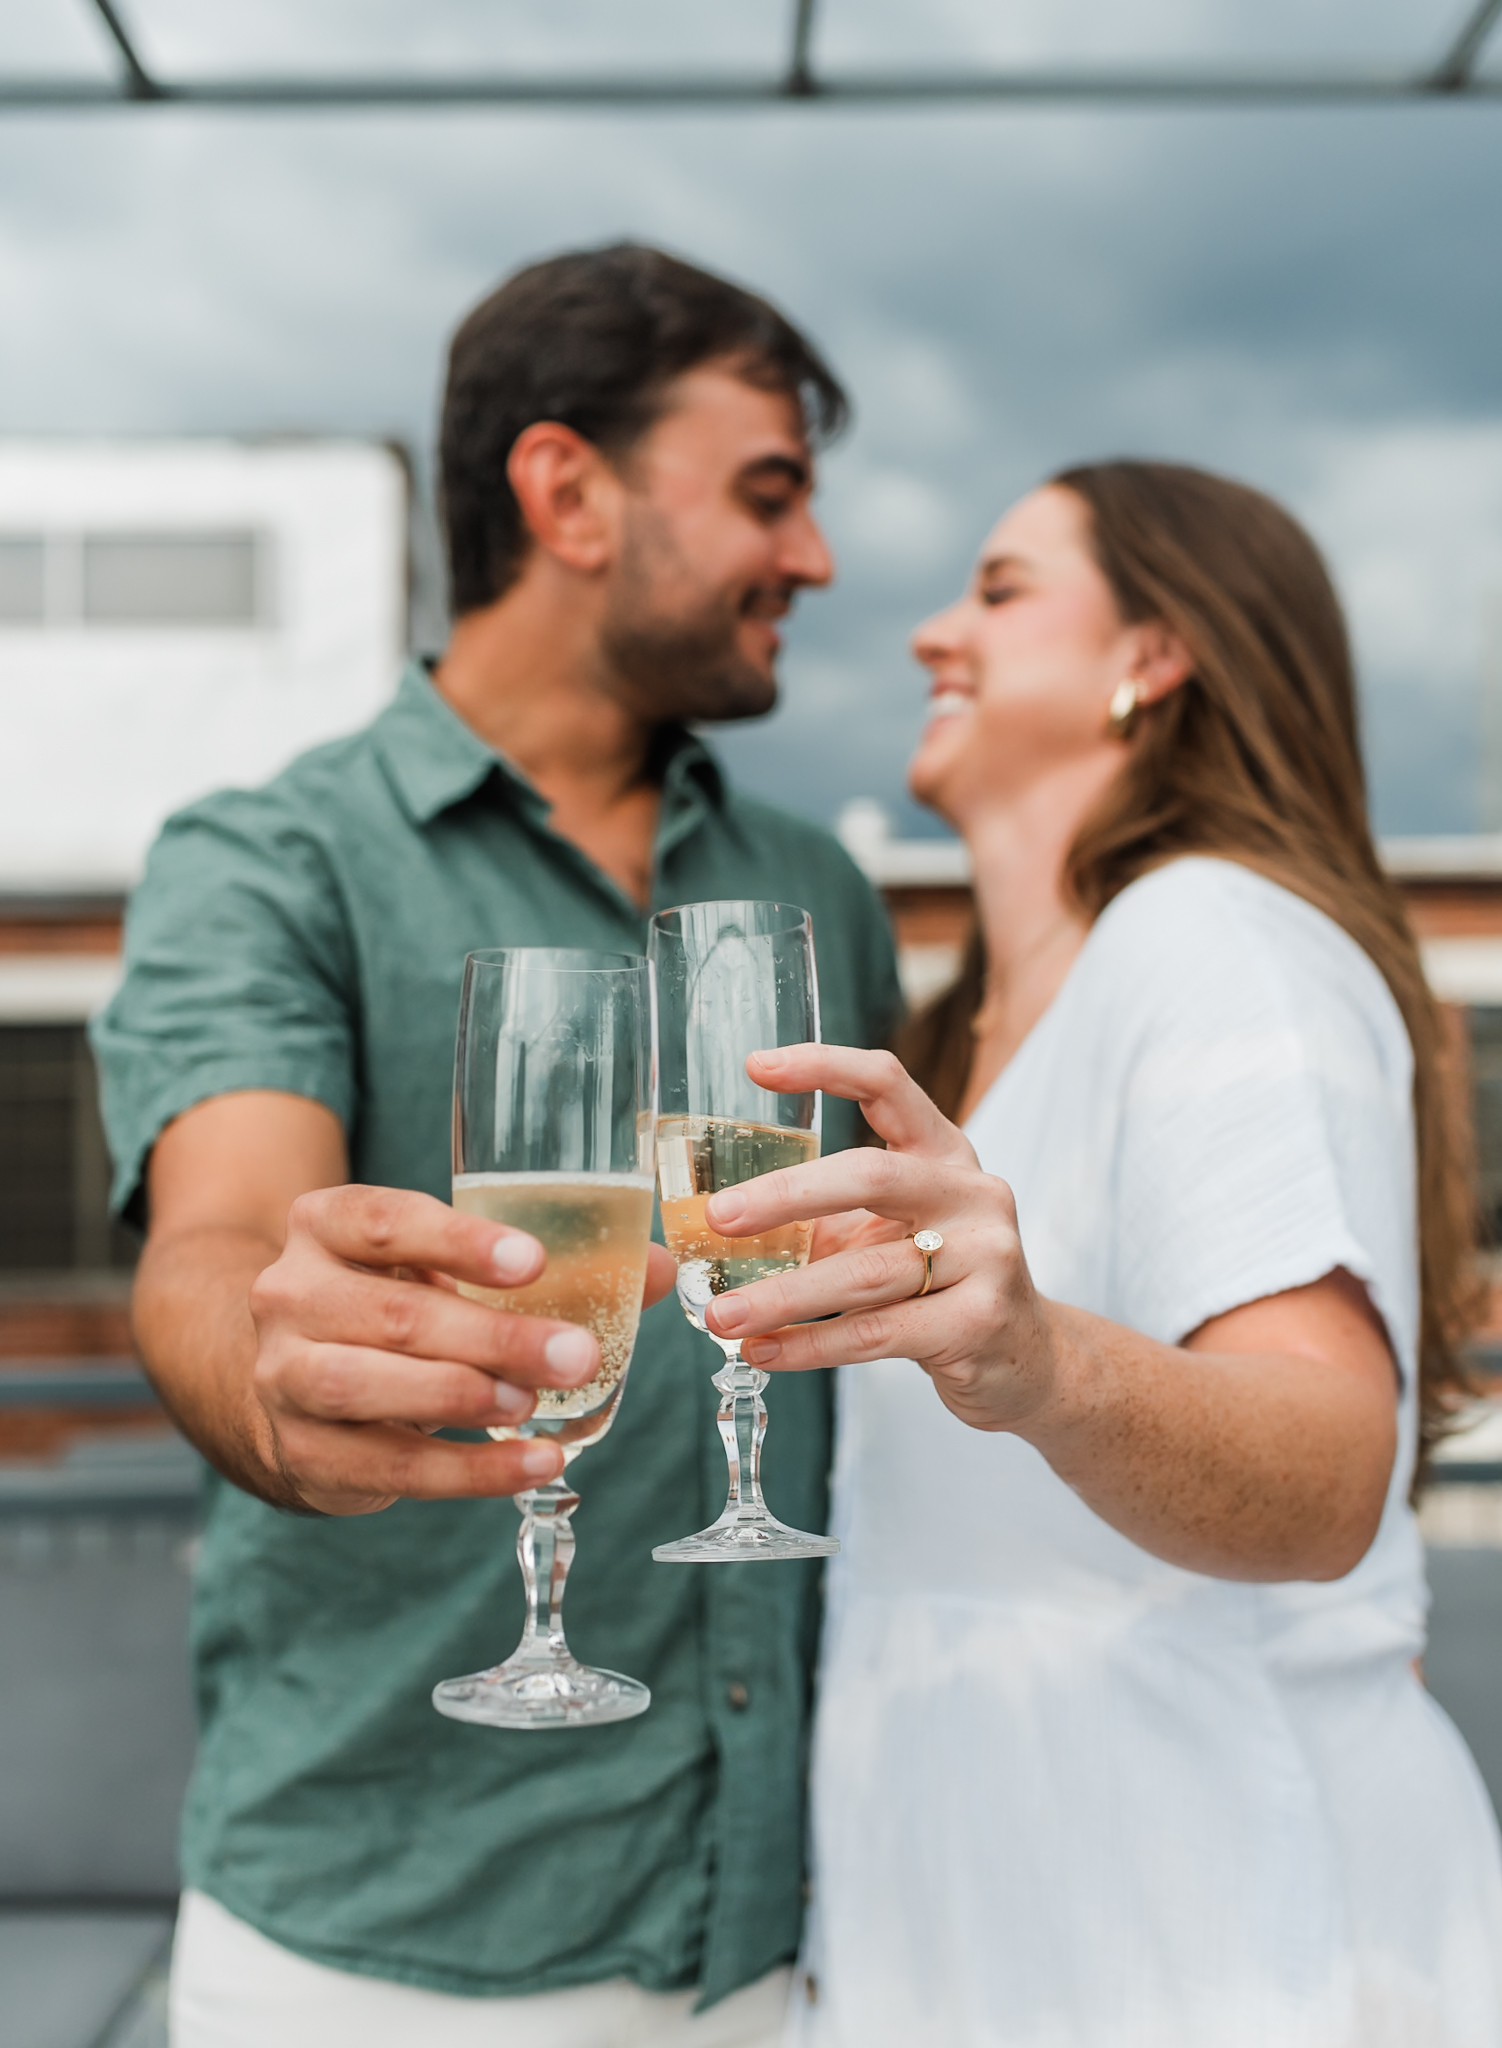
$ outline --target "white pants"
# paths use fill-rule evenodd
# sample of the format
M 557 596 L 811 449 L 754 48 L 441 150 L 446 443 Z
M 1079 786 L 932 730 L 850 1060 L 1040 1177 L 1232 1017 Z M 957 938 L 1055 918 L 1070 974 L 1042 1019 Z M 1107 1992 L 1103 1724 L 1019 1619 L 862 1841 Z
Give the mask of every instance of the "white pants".
M 696 1992 L 663 1994 L 646 1991 L 625 1980 L 519 1997 L 463 1997 L 343 1972 L 293 1954 L 241 1921 L 205 1894 L 189 1891 L 182 1899 L 173 1957 L 170 2006 L 170 2048 L 778 2048 L 791 1971 L 781 1968 L 695 2016 Z

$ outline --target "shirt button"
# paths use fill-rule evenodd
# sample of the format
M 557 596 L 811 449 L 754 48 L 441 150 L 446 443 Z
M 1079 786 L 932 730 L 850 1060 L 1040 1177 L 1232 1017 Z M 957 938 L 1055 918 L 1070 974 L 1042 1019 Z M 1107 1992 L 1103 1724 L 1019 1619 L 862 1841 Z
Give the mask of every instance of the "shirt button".
M 726 1701 L 730 1708 L 738 1712 L 748 1708 L 750 1696 L 749 1690 L 745 1683 L 737 1680 L 730 1683 L 726 1689 Z
M 817 1977 L 811 1973 L 805 1973 L 804 1980 L 804 1994 L 807 2005 L 816 2005 L 819 1997 L 819 1987 Z

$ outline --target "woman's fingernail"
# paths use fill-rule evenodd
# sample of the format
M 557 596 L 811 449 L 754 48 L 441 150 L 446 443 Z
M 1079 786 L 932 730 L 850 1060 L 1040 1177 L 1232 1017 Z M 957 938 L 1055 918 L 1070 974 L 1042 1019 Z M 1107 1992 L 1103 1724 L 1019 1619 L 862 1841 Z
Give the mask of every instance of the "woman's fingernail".
M 759 1337 L 747 1341 L 742 1347 L 742 1356 L 754 1366 L 768 1365 L 781 1356 L 782 1344 L 775 1339 L 767 1337 Z
M 723 1297 L 714 1303 L 712 1314 L 715 1325 L 723 1334 L 729 1334 L 743 1326 L 748 1319 L 749 1311 L 742 1298 L 734 1294 Z
M 529 1236 L 519 1233 L 508 1233 L 496 1241 L 491 1254 L 492 1267 L 498 1279 L 507 1285 L 521 1284 L 532 1277 L 536 1266 L 537 1242 Z
M 581 1383 L 591 1377 L 598 1368 L 598 1352 L 594 1339 L 583 1330 L 570 1328 L 557 1332 L 546 1341 L 544 1348 L 544 1360 L 550 1371 L 576 1383 Z
M 706 1219 L 715 1229 L 734 1224 L 745 1214 L 746 1199 L 735 1187 L 716 1194 L 710 1199 L 705 1212 Z
M 558 1448 L 550 1442 L 530 1442 L 520 1446 L 520 1463 L 525 1476 L 545 1479 L 553 1477 L 559 1466 Z
M 779 1049 L 769 1049 L 756 1052 L 755 1056 L 759 1064 L 766 1068 L 780 1068 L 785 1062 L 785 1054 Z

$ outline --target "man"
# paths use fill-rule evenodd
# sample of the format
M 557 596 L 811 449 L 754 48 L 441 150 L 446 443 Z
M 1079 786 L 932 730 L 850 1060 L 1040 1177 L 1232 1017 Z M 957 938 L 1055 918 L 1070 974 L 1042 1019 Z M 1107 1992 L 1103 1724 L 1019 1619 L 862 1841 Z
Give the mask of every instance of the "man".
M 585 1332 L 480 1308 L 434 1278 L 523 1283 L 542 1269 L 534 1241 L 446 1207 L 453 1030 L 466 950 L 543 943 L 641 951 L 652 908 L 714 897 L 784 898 L 814 912 L 826 1036 L 865 1046 L 881 1037 L 896 998 L 890 940 L 871 892 L 826 834 L 733 793 L 689 723 L 764 714 L 775 702 L 779 619 L 833 569 L 810 508 L 814 440 L 842 424 L 844 395 L 812 347 L 763 300 L 653 250 L 625 244 L 523 270 L 470 315 L 454 338 L 443 417 L 441 479 L 455 626 L 435 669 L 410 668 L 393 703 L 365 732 L 306 756 L 264 790 L 209 798 L 169 821 L 130 909 L 125 984 L 96 1031 L 120 1202 L 150 1224 L 134 1301 L 139 1344 L 161 1396 L 217 1472 L 195 1589 L 194 1648 L 203 1736 L 184 1823 L 185 1898 L 173 1984 L 177 2048 L 339 2048 L 389 2043 L 771 2042 L 801 1921 L 801 1752 L 819 1592 L 813 1566 L 655 1567 L 651 1547 L 708 1521 L 724 1499 L 710 1350 L 669 1299 L 644 1318 L 620 1419 L 590 1456 L 568 1624 L 580 1656 L 647 1680 L 651 1712 L 617 1727 L 542 1733 L 480 1729 L 440 1719 L 428 1703 L 434 1681 L 494 1661 L 521 1623 L 510 1495 L 559 1469 L 554 1446 L 433 1436 L 529 1414 L 536 1388 L 587 1379 L 598 1357 Z M 777 1386 L 765 1485 L 776 1512 L 806 1527 L 822 1516 L 829 1427 L 820 1375 Z M 826 1145 L 852 1141 L 849 1105 L 828 1103 Z

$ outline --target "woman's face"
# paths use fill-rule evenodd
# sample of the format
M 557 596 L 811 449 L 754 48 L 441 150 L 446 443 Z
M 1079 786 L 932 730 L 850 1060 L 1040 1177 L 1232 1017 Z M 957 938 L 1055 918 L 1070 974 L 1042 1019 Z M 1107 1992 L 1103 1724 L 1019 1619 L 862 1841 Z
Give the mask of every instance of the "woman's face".
M 986 541 L 970 588 L 954 605 L 924 623 L 913 636 L 913 651 L 931 678 L 928 722 L 908 772 L 913 795 L 959 826 L 982 804 L 1006 803 L 1064 767 L 1096 757 L 1118 761 L 1121 743 L 1108 737 L 1107 714 L 1113 690 L 1133 673 L 1143 654 L 1143 630 L 1124 621 L 1091 549 L 1087 511 L 1072 491 L 1049 485 L 1027 496 L 1003 517 Z

